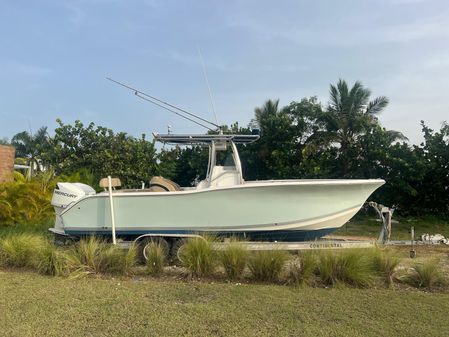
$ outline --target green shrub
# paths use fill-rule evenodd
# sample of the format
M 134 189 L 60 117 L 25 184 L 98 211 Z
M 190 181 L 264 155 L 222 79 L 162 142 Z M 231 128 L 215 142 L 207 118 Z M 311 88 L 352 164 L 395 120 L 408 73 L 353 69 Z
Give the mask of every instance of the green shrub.
M 50 243 L 46 238 L 41 235 L 24 233 L 22 234 L 13 234 L 3 238 L 0 242 L 0 263 L 6 266 L 17 267 L 25 267 L 38 268 L 42 252 L 49 248 Z
M 162 273 L 167 260 L 167 256 L 165 247 L 163 245 L 160 241 L 155 241 L 149 243 L 145 248 L 146 261 L 146 265 L 148 273 L 152 275 L 159 275 Z
M 182 265 L 189 270 L 192 275 L 200 277 L 212 274 L 215 268 L 216 262 L 216 257 L 213 248 L 213 238 L 205 236 L 207 237 L 197 237 L 189 238 L 184 245 L 180 247 L 178 254 L 179 259 Z
M 300 253 L 299 257 L 291 262 L 288 267 L 287 278 L 287 283 L 294 285 L 301 285 L 305 284 L 308 285 L 312 284 L 312 280 L 315 272 L 317 268 L 317 261 L 316 254 L 311 251 L 306 251 Z
M 348 250 L 341 251 L 320 251 L 318 254 L 318 273 L 322 281 L 327 285 L 335 285 L 340 282 L 342 282 L 354 286 L 365 287 L 371 284 L 373 277 L 372 261 L 360 250 Z
M 38 224 L 46 221 L 54 216 L 53 208 L 50 203 L 52 194 L 51 190 L 45 189 L 38 178 L 29 181 L 18 179 L 12 182 L 0 184 L 0 224 L 5 225 L 21 224 L 22 225 Z
M 390 251 L 382 250 L 378 248 L 372 251 L 372 255 L 374 270 L 380 274 L 385 280 L 386 286 L 391 286 L 393 283 L 394 274 L 395 270 L 399 264 L 400 260 L 398 256 Z
M 432 259 L 425 262 L 421 264 L 417 264 L 413 267 L 414 271 L 409 277 L 409 280 L 415 285 L 419 287 L 425 287 L 431 289 L 436 285 L 441 285 L 445 283 L 445 280 L 440 270 L 439 261 L 438 259 Z
M 227 244 L 223 250 L 219 254 L 219 259 L 223 267 L 228 278 L 233 280 L 241 276 L 245 267 L 247 262 L 248 252 L 245 246 L 243 246 L 234 240 Z
M 277 250 L 273 250 L 269 251 L 256 251 L 252 253 L 250 257 L 248 262 L 248 266 L 251 272 L 254 279 L 260 281 L 277 281 L 288 257 L 288 255 L 285 251 Z

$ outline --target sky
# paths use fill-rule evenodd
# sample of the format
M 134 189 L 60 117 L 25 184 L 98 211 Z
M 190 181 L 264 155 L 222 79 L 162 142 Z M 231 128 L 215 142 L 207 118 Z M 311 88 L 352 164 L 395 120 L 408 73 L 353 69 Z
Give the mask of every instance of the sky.
M 402 131 L 414 144 L 422 141 L 420 119 L 437 130 L 443 121 L 449 120 L 449 2 L 445 0 L 285 1 L 249 0 L 245 1 L 97 0 L 70 1 L 66 0 L 0 0 L 0 138 L 12 136 L 22 130 L 33 131 L 44 125 L 53 131 L 58 117 L 65 123 L 72 123 L 78 119 L 87 124 L 91 122 L 136 136 L 153 132 L 165 133 L 169 124 L 175 133 L 203 133 L 204 129 L 137 98 L 130 92 L 106 80 L 106 75 L 210 119 L 214 119 L 198 48 L 201 50 L 220 123 L 247 125 L 253 116 L 255 107 L 260 106 L 268 99 L 280 99 L 281 106 L 314 95 L 325 105 L 329 96 L 329 85 L 343 78 L 351 84 L 358 80 L 371 89 L 373 97 L 384 95 L 390 99 L 390 103 L 379 119 L 386 128 Z

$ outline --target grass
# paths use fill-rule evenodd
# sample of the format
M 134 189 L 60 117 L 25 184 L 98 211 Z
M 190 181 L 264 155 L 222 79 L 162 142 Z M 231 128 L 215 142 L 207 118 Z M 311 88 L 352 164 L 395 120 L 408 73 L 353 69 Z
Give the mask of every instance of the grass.
M 36 266 L 39 273 L 47 275 L 58 276 L 64 276 L 68 274 L 65 252 L 58 250 L 53 244 L 49 244 L 44 246 L 39 253 L 39 260 Z
M 389 250 L 381 250 L 380 248 L 376 248 L 371 252 L 373 260 L 375 270 L 383 276 L 385 283 L 389 287 L 393 285 L 395 271 L 398 266 L 400 262 L 399 255 L 398 257 L 397 253 Z
M 317 251 L 317 267 L 318 273 L 321 279 L 325 284 L 334 286 L 340 283 L 344 283 L 350 285 L 358 287 L 367 287 L 372 283 L 374 276 L 372 261 L 369 255 L 365 251 L 357 249 L 347 249 L 349 250 L 337 251 Z
M 1 335 L 6 337 L 55 336 L 124 336 L 281 336 L 350 336 L 395 336 L 399 337 L 418 336 L 442 336 L 443 332 L 448 330 L 449 294 L 383 289 L 348 289 L 296 288 L 273 285 L 238 285 L 231 283 L 176 282 L 171 280 L 108 279 L 88 278 L 82 279 L 50 278 L 33 273 L 0 271 L 0 317 Z
M 253 251 L 249 258 L 248 265 L 251 272 L 253 279 L 259 281 L 269 281 L 274 282 L 278 280 L 281 273 L 286 263 L 288 258 L 288 254 L 284 251 L 278 250 L 274 250 L 270 251 Z
M 439 233 L 449 238 L 449 220 L 441 218 L 431 217 L 430 216 L 419 218 L 403 218 L 393 215 L 393 220 L 400 221 L 392 223 L 392 229 L 391 240 L 410 240 L 410 229 L 413 225 L 415 229 L 415 239 L 418 239 L 421 234 L 428 233 L 432 234 Z M 376 221 L 376 216 L 356 216 L 335 232 L 333 234 L 337 235 L 360 236 L 365 236 L 372 237 L 377 239 L 383 223 Z
M 6 236 L 0 240 L 0 263 L 10 267 L 28 267 L 32 268 L 38 266 L 42 252 L 46 251 L 51 244 L 42 235 L 23 233 L 21 234 L 14 234 Z
M 0 239 L 6 237 L 16 234 L 25 234 L 23 233 L 32 234 L 48 235 L 48 228 L 53 227 L 54 223 L 54 219 L 47 219 L 49 220 L 42 223 L 43 224 L 29 225 L 9 225 L 7 226 L 0 224 Z
M 197 237 L 189 238 L 184 245 L 180 248 L 179 257 L 181 264 L 188 269 L 191 274 L 198 277 L 207 276 L 211 275 L 214 271 L 216 264 L 216 254 L 212 246 L 214 238 L 205 236 L 203 237 Z
M 127 250 L 116 247 L 94 237 L 81 240 L 68 250 L 65 253 L 66 268 L 71 275 L 75 277 L 84 276 L 90 274 L 96 274 L 103 273 L 124 275 L 128 275 L 132 274 L 134 268 L 137 263 L 137 247 L 133 245 Z
M 234 280 L 241 277 L 247 263 L 248 251 L 244 246 L 240 245 L 238 241 L 231 241 L 223 250 L 219 252 L 219 259 L 225 271 L 227 278 L 231 280 Z
M 165 265 L 167 261 L 167 255 L 165 249 L 161 243 L 162 242 L 155 241 L 149 243 L 146 247 L 146 267 L 149 274 L 156 276 L 162 274 Z
M 425 287 L 431 289 L 437 285 L 442 285 L 445 281 L 443 276 L 440 270 L 439 260 L 434 258 L 419 264 L 415 264 L 414 268 L 414 272 L 408 276 L 409 281 L 415 285 L 419 287 Z

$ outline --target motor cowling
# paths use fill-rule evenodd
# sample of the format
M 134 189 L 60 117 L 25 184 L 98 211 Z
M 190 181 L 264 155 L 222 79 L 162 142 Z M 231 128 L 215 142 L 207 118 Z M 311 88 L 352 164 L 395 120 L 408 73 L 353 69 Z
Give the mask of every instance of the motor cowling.
M 51 204 L 55 207 L 55 211 L 59 214 L 64 208 L 86 196 L 91 195 L 95 195 L 96 191 L 88 185 L 80 183 L 58 183 L 53 193 Z
M 89 195 L 95 195 L 96 191 L 88 185 L 80 183 L 58 183 L 53 193 L 51 203 L 55 210 L 56 215 L 55 222 L 55 229 L 63 229 L 63 222 L 61 216 L 62 211 L 75 202 Z

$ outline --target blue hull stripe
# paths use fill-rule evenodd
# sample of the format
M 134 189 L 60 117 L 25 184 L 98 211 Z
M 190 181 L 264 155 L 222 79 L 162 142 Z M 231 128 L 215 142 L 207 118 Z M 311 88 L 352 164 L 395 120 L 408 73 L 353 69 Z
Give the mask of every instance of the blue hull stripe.
M 211 231 L 204 232 L 185 230 L 161 230 L 143 231 L 139 230 L 121 231 L 117 231 L 117 237 L 127 239 L 141 235 L 146 234 L 203 234 L 207 233 L 219 236 L 223 236 L 227 237 L 232 236 L 236 236 L 252 240 L 269 241 L 283 241 L 287 242 L 298 241 L 307 241 L 316 239 L 329 234 L 336 230 L 338 228 L 325 228 L 327 229 L 313 230 L 290 230 L 268 231 L 251 231 L 245 232 L 241 231 L 235 232 L 209 232 Z M 91 231 L 67 230 L 64 233 L 77 237 L 93 235 L 99 236 L 110 237 L 112 233 L 108 230 Z

